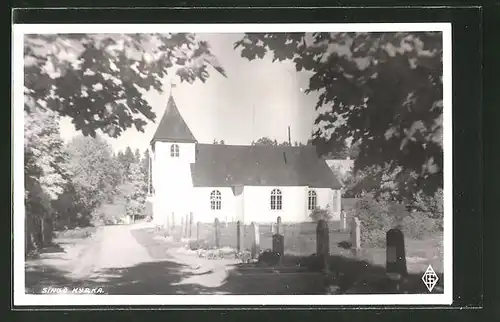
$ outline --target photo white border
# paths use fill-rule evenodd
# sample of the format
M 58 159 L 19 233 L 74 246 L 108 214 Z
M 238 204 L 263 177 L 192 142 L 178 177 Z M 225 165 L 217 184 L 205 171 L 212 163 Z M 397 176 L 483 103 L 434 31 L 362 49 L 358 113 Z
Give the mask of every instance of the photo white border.
M 223 305 L 304 305 L 313 306 L 326 305 L 330 306 L 347 305 L 451 305 L 453 300 L 453 268 L 452 255 L 453 239 L 452 160 L 452 32 L 451 23 L 399 23 L 305 24 L 222 24 L 14 24 L 12 28 L 13 38 L 12 54 L 13 108 L 12 118 L 13 124 L 13 183 L 14 273 L 14 306 L 71 306 L 104 305 Z M 156 33 L 179 32 L 212 33 L 275 32 L 399 32 L 414 32 L 425 31 L 441 31 L 443 36 L 443 120 L 444 178 L 444 275 L 444 294 L 413 294 L 329 295 L 265 295 L 126 295 L 43 295 L 25 294 L 24 223 L 24 154 L 23 150 L 24 128 L 24 83 L 23 34 L 92 33 Z

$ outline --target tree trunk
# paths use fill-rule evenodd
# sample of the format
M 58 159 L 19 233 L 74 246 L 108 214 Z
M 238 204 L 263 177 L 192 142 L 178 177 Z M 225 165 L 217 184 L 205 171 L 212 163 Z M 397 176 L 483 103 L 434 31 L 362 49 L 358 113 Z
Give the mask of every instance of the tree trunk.
M 27 254 L 34 249 L 33 234 L 33 229 L 34 227 L 32 218 L 27 214 L 25 218 L 25 254 Z
M 47 246 L 51 244 L 52 242 L 53 225 L 52 218 L 48 217 L 44 217 L 43 219 L 42 217 L 42 231 L 43 245 Z

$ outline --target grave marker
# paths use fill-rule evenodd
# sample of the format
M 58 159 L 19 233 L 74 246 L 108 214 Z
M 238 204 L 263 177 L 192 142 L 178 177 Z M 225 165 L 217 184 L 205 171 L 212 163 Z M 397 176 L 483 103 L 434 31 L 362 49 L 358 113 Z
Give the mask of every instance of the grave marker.
M 181 225 L 180 238 L 184 237 L 185 221 L 185 217 L 183 216 L 181 216 Z
M 281 233 L 280 235 L 281 227 L 281 217 L 277 216 L 276 228 L 276 232 L 277 233 L 273 234 L 272 241 L 272 247 L 273 253 L 277 255 L 279 257 L 279 261 L 281 262 L 284 252 L 284 237 Z
M 354 256 L 357 256 L 361 248 L 361 238 L 360 240 L 361 234 L 361 225 L 360 220 L 356 217 L 354 217 L 351 221 L 350 228 L 351 246 L 351 250 Z
M 321 269 L 327 273 L 329 269 L 328 265 L 328 261 L 330 253 L 329 246 L 329 230 L 328 225 L 326 221 L 322 219 L 318 221 L 316 231 L 316 251 Z
M 253 222 L 252 222 L 251 226 L 252 238 L 252 242 L 251 253 L 252 259 L 258 259 L 258 257 L 260 253 L 260 240 L 259 227 L 257 223 Z
M 184 237 L 187 238 L 189 237 L 189 215 L 185 215 L 185 226 Z
M 188 238 L 191 239 L 192 237 L 192 232 L 193 221 L 194 217 L 193 219 L 193 214 L 194 213 L 190 212 L 189 219 L 189 223 Z
M 196 240 L 199 241 L 199 235 L 201 223 L 199 222 L 197 222 L 196 235 Z
M 164 228 L 165 237 L 169 235 L 170 233 L 170 222 L 168 213 L 165 217 Z
M 387 231 L 386 236 L 386 271 L 388 275 L 393 277 L 398 280 L 408 275 L 407 269 L 405 249 L 405 245 L 403 232 L 399 228 L 394 228 Z
M 340 216 L 341 226 L 341 230 L 345 230 L 347 229 L 346 214 L 344 210 L 342 210 Z
M 220 223 L 218 218 L 215 218 L 214 224 L 215 236 L 215 246 L 216 248 L 220 248 Z
M 242 230 L 242 225 L 241 221 L 237 221 L 236 227 L 237 239 L 237 251 L 238 253 L 243 251 L 243 242 L 244 242 Z

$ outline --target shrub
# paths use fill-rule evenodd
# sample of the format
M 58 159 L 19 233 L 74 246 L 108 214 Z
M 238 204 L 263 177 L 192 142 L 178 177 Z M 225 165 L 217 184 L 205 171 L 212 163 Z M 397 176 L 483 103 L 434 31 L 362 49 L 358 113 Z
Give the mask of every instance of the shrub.
M 280 255 L 274 252 L 270 249 L 267 249 L 259 254 L 258 261 L 259 264 L 274 265 L 278 264 L 280 259 Z
M 427 217 L 435 220 L 436 228 L 437 229 L 442 231 L 443 227 L 443 214 L 444 216 L 443 206 L 444 198 L 443 193 L 443 189 L 438 189 L 433 196 L 428 196 L 421 193 L 414 196 L 413 201 L 410 206 L 414 211 L 422 213 Z
M 431 235 L 440 229 L 437 224 L 437 220 L 430 217 L 428 213 L 417 212 L 413 212 L 403 218 L 401 225 L 406 236 L 417 239 L 422 239 Z
M 358 200 L 354 208 L 355 215 L 361 222 L 361 242 L 363 247 L 368 246 L 381 246 L 385 244 L 385 235 L 388 229 L 393 228 L 396 216 L 390 212 L 395 210 L 391 207 L 388 202 L 381 200 L 376 200 L 372 195 L 368 194 Z
M 421 239 L 433 234 L 442 229 L 442 218 L 434 212 L 432 213 L 424 211 L 414 211 L 410 213 L 405 205 L 385 200 L 377 199 L 368 194 L 358 200 L 354 208 L 354 215 L 360 219 L 361 223 L 361 238 L 362 246 L 376 246 L 381 247 L 385 245 L 386 233 L 389 229 L 398 227 L 402 230 L 406 237 L 414 239 Z
M 311 211 L 310 217 L 314 222 L 318 222 L 320 220 L 324 220 L 328 221 L 332 218 L 332 214 L 328 206 L 326 208 L 322 208 L 318 207 Z

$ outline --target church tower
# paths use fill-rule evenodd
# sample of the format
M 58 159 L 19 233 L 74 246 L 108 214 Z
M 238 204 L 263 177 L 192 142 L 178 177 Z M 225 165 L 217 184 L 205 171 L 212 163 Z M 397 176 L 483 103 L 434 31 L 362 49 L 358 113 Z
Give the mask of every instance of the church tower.
M 192 211 L 193 190 L 193 186 L 191 174 L 191 164 L 195 163 L 195 154 L 197 141 L 182 117 L 177 107 L 172 94 L 169 95 L 166 109 L 150 144 L 151 170 L 151 176 L 154 195 L 151 199 L 153 203 L 153 219 L 156 224 L 163 225 L 167 224 L 172 225 L 172 220 L 177 225 L 181 222 L 181 218 L 187 215 Z

